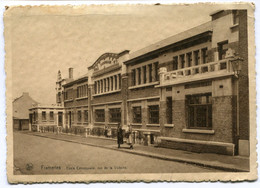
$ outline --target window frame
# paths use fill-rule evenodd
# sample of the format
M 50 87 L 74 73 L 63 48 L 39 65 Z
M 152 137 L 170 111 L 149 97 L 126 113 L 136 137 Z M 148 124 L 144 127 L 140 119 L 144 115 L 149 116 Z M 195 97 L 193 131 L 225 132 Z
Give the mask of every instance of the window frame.
M 150 64 L 148 65 L 149 69 L 149 83 L 153 82 L 152 81 L 152 64 Z
M 95 122 L 105 122 L 105 109 L 95 109 Z M 102 112 L 102 113 L 99 112 L 103 111 Z M 101 115 L 103 116 L 100 116 Z
M 178 70 L 178 56 L 174 56 L 173 59 L 172 70 Z
M 190 129 L 195 129 L 212 130 L 213 126 L 212 109 L 212 93 L 204 93 L 202 94 L 190 95 L 186 95 L 186 106 L 188 118 L 188 126 L 186 126 Z M 202 115 L 204 116 L 199 117 L 198 114 L 198 110 L 202 110 L 206 110 L 205 114 Z M 202 119 L 206 124 L 204 125 L 198 124 L 198 121 Z M 203 103 L 203 98 L 201 97 L 206 97 L 206 102 Z
M 159 62 L 155 62 L 154 64 L 155 74 L 155 81 L 159 81 Z
M 202 49 L 201 48 L 202 56 L 201 54 L 202 58 L 202 64 L 204 64 L 208 63 L 208 48 L 207 47 Z
M 50 121 L 54 121 L 54 111 L 50 111 L 49 115 Z M 51 114 L 52 114 L 52 115 L 51 116 Z
M 143 66 L 143 70 L 142 68 L 143 72 L 143 83 L 146 84 L 147 80 L 146 81 L 147 73 L 146 66 Z
M 88 110 L 85 110 L 83 111 L 84 115 L 83 113 L 84 116 L 83 121 L 84 119 L 84 123 L 88 123 Z
M 81 123 L 82 119 L 82 114 L 81 110 L 78 110 L 77 113 L 77 122 L 80 123 Z
M 149 105 L 148 108 L 148 114 L 149 124 L 159 124 L 159 109 L 159 105 Z M 156 114 L 157 112 L 158 116 L 155 116 L 155 112 Z M 153 108 L 157 107 L 156 108 L 158 109 L 151 109 Z
M 46 112 L 47 111 L 42 111 L 42 121 L 47 121 Z
M 133 69 L 132 72 L 132 86 L 135 86 L 136 84 L 136 69 Z
M 232 21 L 233 25 L 238 25 L 239 23 L 239 11 L 237 10 L 232 10 Z
M 121 122 L 121 109 L 119 108 L 109 108 L 109 122 L 112 123 L 116 123 Z
M 142 110 L 141 106 L 134 106 L 133 108 L 132 106 L 133 118 L 133 123 L 142 123 Z M 136 113 L 137 112 L 136 109 L 139 109 L 140 113 Z M 138 114 L 139 114 L 140 117 L 137 117 Z
M 217 44 L 218 46 L 219 60 L 222 60 L 226 58 L 222 56 L 226 55 L 226 53 L 228 49 L 228 43 L 229 45 L 228 40 L 226 40 L 218 43 Z M 222 48 L 226 45 L 227 45 L 227 48 L 225 49 Z
M 172 112 L 172 97 L 166 97 L 166 120 L 167 124 L 172 124 L 173 123 Z

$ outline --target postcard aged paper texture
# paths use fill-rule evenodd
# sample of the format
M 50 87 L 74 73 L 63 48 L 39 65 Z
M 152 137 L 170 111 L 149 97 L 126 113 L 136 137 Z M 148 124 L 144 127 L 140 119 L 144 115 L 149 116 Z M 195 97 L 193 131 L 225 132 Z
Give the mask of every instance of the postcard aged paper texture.
M 247 3 L 236 4 L 112 5 L 70 6 L 25 6 L 7 7 L 4 16 L 4 28 L 6 59 L 5 64 L 6 72 L 7 136 L 8 151 L 7 170 L 9 183 L 56 182 L 136 181 L 234 181 L 253 180 L 257 178 L 256 149 L 256 114 L 254 22 L 254 5 Z

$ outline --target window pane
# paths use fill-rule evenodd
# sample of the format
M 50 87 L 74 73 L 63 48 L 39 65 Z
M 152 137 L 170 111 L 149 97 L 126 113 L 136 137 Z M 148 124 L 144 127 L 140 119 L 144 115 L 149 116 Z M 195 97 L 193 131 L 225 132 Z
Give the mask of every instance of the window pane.
M 149 123 L 154 124 L 159 124 L 159 105 L 152 105 L 154 106 L 149 106 Z
M 146 66 L 143 66 L 143 83 L 146 83 Z
M 196 123 L 196 127 L 207 127 L 207 106 L 197 106 L 196 109 L 196 120 L 195 118 Z
M 187 103 L 186 103 L 188 106 L 187 111 L 188 109 L 188 116 L 189 120 L 188 120 L 190 129 L 191 128 L 211 128 L 212 126 L 212 100 L 211 93 L 205 93 L 207 94 L 202 94 L 186 96 Z
M 155 62 L 154 64 L 155 74 L 155 81 L 158 81 L 159 79 L 158 68 L 159 70 L 158 63 L 159 62 Z
M 178 68 L 178 57 L 176 55 L 173 59 L 173 70 L 177 70 Z
M 170 124 L 172 123 L 172 97 L 167 97 L 166 100 L 166 115 L 167 123 Z
M 110 117 L 110 122 L 121 122 L 121 112 L 120 108 L 112 108 L 114 109 L 109 109 Z
M 194 118 L 194 108 L 195 107 L 191 106 L 189 108 L 189 126 L 191 127 L 195 127 Z
M 88 122 L 88 111 L 86 110 L 84 110 L 84 122 Z
M 138 107 L 133 107 L 133 122 L 136 123 L 141 123 L 142 122 L 141 111 L 141 107 L 140 106 Z
M 50 113 L 50 120 L 52 120 L 53 122 L 54 118 L 54 114 L 52 110 Z
M 97 109 L 96 111 L 95 109 L 95 113 L 96 117 L 95 115 L 96 119 L 95 118 L 96 122 L 104 122 L 105 120 L 105 113 L 104 109 Z
M 78 111 L 78 122 L 81 122 L 81 111 Z
M 46 120 L 46 112 L 42 112 L 42 120 Z
M 134 68 L 132 71 L 132 86 L 136 85 L 136 70 Z

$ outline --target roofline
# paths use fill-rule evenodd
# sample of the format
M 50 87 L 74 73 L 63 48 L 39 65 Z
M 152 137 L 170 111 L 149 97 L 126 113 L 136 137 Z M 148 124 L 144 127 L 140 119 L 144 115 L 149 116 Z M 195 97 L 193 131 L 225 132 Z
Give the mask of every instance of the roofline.
M 225 10 L 223 10 L 218 10 L 213 12 L 209 15 L 212 16 L 216 14 L 224 11 Z
M 68 86 L 75 83 L 79 81 L 87 80 L 88 82 L 88 75 L 84 76 L 80 78 L 74 80 L 63 85 L 64 86 Z
M 183 41 L 189 40 L 196 37 L 206 37 L 203 35 L 207 35 L 212 33 L 212 30 L 209 30 L 205 31 L 196 35 L 190 36 L 192 37 L 186 38 L 184 39 L 168 45 L 164 46 L 162 46 L 162 47 L 145 53 L 133 58 L 128 60 L 124 62 L 122 62 L 126 65 L 134 62 L 139 59 L 144 58 L 147 56 L 151 56 L 149 55 L 160 53 L 160 52 L 168 50 L 168 49 L 173 47 L 174 46 L 178 46 L 178 43 L 185 42 Z

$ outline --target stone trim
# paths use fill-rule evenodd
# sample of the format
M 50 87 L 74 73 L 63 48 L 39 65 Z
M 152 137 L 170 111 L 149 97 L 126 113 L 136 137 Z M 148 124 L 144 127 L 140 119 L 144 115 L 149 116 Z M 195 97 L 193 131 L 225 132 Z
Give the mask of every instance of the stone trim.
M 162 140 L 165 140 L 177 142 L 189 143 L 196 144 L 210 145 L 214 145 L 228 147 L 234 147 L 234 144 L 232 143 L 217 142 L 213 141 L 198 140 L 186 139 L 179 138 L 167 137 L 158 137 Z
M 97 106 L 109 104 L 122 103 L 122 101 L 112 101 L 114 102 L 109 102 L 101 103 L 91 104 L 91 106 Z
M 75 100 L 79 100 L 88 99 L 88 96 L 84 96 L 84 97 L 75 98 Z
M 215 134 L 215 131 L 213 130 L 209 130 L 195 129 L 182 129 L 182 132 L 185 133 L 190 133 L 205 134 Z
M 134 129 L 133 127 L 133 131 L 137 131 L 146 132 L 153 132 L 160 133 L 160 130 L 144 129 Z
M 146 97 L 142 98 L 132 99 L 127 100 L 127 102 L 137 101 L 144 100 L 154 99 L 158 99 L 161 97 L 158 96 L 154 96 L 156 97 Z
M 121 91 L 121 89 L 118 90 L 106 92 L 101 93 L 92 95 L 94 97 L 99 96 L 103 96 L 104 95 L 116 93 Z
M 129 123 L 133 126 L 142 126 L 142 123 Z
M 154 81 L 156 82 L 152 82 L 144 84 L 143 84 L 132 86 L 131 86 L 127 89 L 131 89 L 129 90 L 143 87 L 147 87 L 159 84 L 159 81 Z
M 175 127 L 174 126 L 174 124 L 164 124 L 164 127 L 171 128 Z
M 153 127 L 160 127 L 160 124 L 146 124 L 147 128 L 148 126 Z

